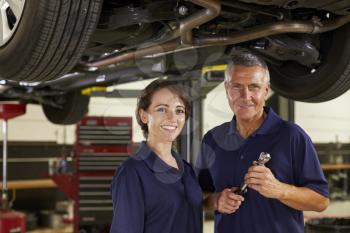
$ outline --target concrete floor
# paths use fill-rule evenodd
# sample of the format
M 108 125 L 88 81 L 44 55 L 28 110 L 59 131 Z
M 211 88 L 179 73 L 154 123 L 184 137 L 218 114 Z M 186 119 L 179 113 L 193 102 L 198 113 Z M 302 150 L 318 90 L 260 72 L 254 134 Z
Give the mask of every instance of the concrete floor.
M 309 211 L 305 211 L 304 214 L 305 219 L 313 218 L 330 217 L 350 217 L 350 200 L 348 201 L 332 201 L 327 209 L 321 213 Z M 212 221 L 206 221 L 205 220 L 204 225 L 203 233 L 213 233 L 214 231 L 214 222 Z

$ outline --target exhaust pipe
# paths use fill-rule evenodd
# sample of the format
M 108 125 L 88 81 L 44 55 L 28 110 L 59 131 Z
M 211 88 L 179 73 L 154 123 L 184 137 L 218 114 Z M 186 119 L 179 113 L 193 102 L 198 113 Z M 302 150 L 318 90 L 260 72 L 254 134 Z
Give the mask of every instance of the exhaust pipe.
M 180 24 L 180 29 L 179 27 L 181 38 L 181 45 L 191 45 L 193 44 L 193 40 L 192 29 L 193 29 L 206 23 L 213 19 L 219 15 L 221 10 L 221 5 L 219 0 L 192 0 L 191 2 L 206 8 L 183 20 Z
M 181 40 L 175 39 L 167 42 L 161 43 L 158 45 L 127 52 L 120 55 L 117 55 L 92 62 L 80 64 L 84 67 L 101 67 L 125 61 L 132 59 L 155 54 L 159 56 L 169 53 L 174 53 L 179 51 L 204 47 L 235 44 L 268 36 L 286 33 L 300 33 L 315 34 L 322 33 L 336 29 L 350 22 L 350 15 L 345 16 L 341 16 L 335 19 L 323 22 L 306 21 L 288 21 L 272 23 L 265 25 L 257 26 L 253 28 L 250 28 L 240 32 L 235 32 L 228 36 L 218 36 L 199 38 L 193 39 L 193 46 L 187 46 L 186 44 L 192 42 L 192 30 L 187 31 L 185 30 L 181 36 Z M 190 29 L 194 24 L 191 23 L 188 27 L 185 23 L 185 28 Z
M 350 22 L 350 15 L 346 16 L 342 16 L 336 19 L 324 22 L 318 22 L 290 21 L 280 22 L 259 26 L 245 30 L 241 32 L 235 32 L 228 36 L 220 37 L 213 37 L 199 38 L 195 40 L 195 45 L 200 46 L 207 46 L 224 45 L 235 44 L 264 37 L 269 36 L 286 33 L 298 33 L 317 34 L 322 33 L 333 30 L 342 26 Z
M 193 38 L 192 29 L 193 29 L 208 22 L 216 17 L 220 14 L 221 8 L 220 0 L 191 0 L 191 2 L 197 5 L 201 6 L 206 9 L 201 10 L 193 15 L 181 21 L 178 29 L 174 31 L 172 37 L 176 38 L 180 37 L 180 42 L 176 39 L 171 40 L 155 46 L 145 47 L 147 48 L 141 48 L 131 52 L 127 52 L 123 54 L 110 57 L 99 60 L 95 62 L 83 63 L 79 64 L 86 67 L 99 67 L 108 65 L 145 56 L 155 54 L 160 54 L 175 50 L 177 48 L 182 46 L 185 47 L 193 44 Z

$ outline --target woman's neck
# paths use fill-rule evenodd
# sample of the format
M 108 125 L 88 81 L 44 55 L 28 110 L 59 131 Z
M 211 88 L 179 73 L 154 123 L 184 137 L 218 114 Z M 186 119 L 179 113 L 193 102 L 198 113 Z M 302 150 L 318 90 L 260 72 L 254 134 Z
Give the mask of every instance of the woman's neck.
M 150 138 L 147 139 L 147 144 L 159 157 L 164 158 L 168 157 L 172 157 L 171 151 L 172 147 L 172 143 L 170 142 L 157 142 L 153 140 Z
M 178 169 L 178 166 L 175 159 L 172 155 L 171 150 L 172 146 L 172 142 L 156 142 L 154 141 L 150 138 L 148 138 L 147 143 L 148 147 L 153 151 L 155 152 L 157 156 L 167 164 L 170 166 L 175 168 Z

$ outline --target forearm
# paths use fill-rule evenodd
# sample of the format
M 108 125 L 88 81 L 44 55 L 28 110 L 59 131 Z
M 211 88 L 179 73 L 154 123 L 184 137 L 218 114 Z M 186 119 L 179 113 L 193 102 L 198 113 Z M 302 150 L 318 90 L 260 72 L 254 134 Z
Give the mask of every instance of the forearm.
M 203 209 L 207 211 L 213 211 L 217 210 L 217 201 L 219 193 L 211 193 L 205 192 L 203 195 Z
M 314 191 L 308 188 L 304 187 L 298 187 L 291 185 L 283 183 L 281 183 L 281 189 L 279 190 L 283 190 L 279 199 L 282 203 L 290 207 L 298 210 L 307 211 L 316 211 L 320 212 L 326 209 L 329 203 L 329 199 Z

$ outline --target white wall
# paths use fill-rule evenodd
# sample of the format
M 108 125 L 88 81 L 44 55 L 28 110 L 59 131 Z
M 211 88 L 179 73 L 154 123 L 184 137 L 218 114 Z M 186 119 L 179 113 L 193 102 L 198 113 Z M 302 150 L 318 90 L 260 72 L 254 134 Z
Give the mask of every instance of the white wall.
M 233 115 L 227 101 L 223 83 L 219 85 L 207 95 L 207 97 L 204 102 L 203 109 L 204 112 L 203 117 L 203 133 L 205 133 L 212 128 L 224 122 L 230 121 L 232 119 Z
M 308 132 L 314 142 L 337 142 L 350 143 L 350 91 L 342 96 L 334 100 L 325 103 L 315 104 L 296 102 L 295 109 L 296 117 L 295 115 L 296 122 Z M 27 114 L 9 121 L 9 141 L 54 141 L 60 143 L 74 143 L 75 137 L 75 126 L 60 126 L 52 124 L 46 120 L 40 106 L 36 105 L 27 105 Z M 104 116 L 133 116 L 133 140 L 136 142 L 143 140 L 142 132 L 137 124 L 134 114 L 137 99 L 129 98 L 118 99 L 114 98 L 109 99 L 97 97 L 91 99 L 89 109 L 89 115 Z M 204 133 L 215 126 L 232 119 L 232 114 L 228 105 L 225 94 L 223 85 L 221 84 L 210 93 L 208 95 L 204 102 Z M 131 84 L 118 86 L 118 89 L 142 89 L 151 81 L 144 81 Z M 2 133 L 0 138 L 2 141 Z
M 74 132 L 75 126 L 66 126 L 66 127 L 55 125 L 47 121 L 42 111 L 41 106 L 29 104 L 26 108 L 26 114 L 22 116 L 12 119 L 8 120 L 8 140 L 11 141 L 55 141 L 59 143 L 63 143 L 64 137 L 64 131 L 70 132 Z M 0 137 L 2 141 L 3 135 L 1 132 Z
M 327 102 L 319 103 L 308 103 L 296 102 L 295 107 L 295 119 L 296 123 L 303 127 L 310 135 L 314 142 L 335 142 L 350 143 L 350 90 L 341 96 L 333 100 Z

